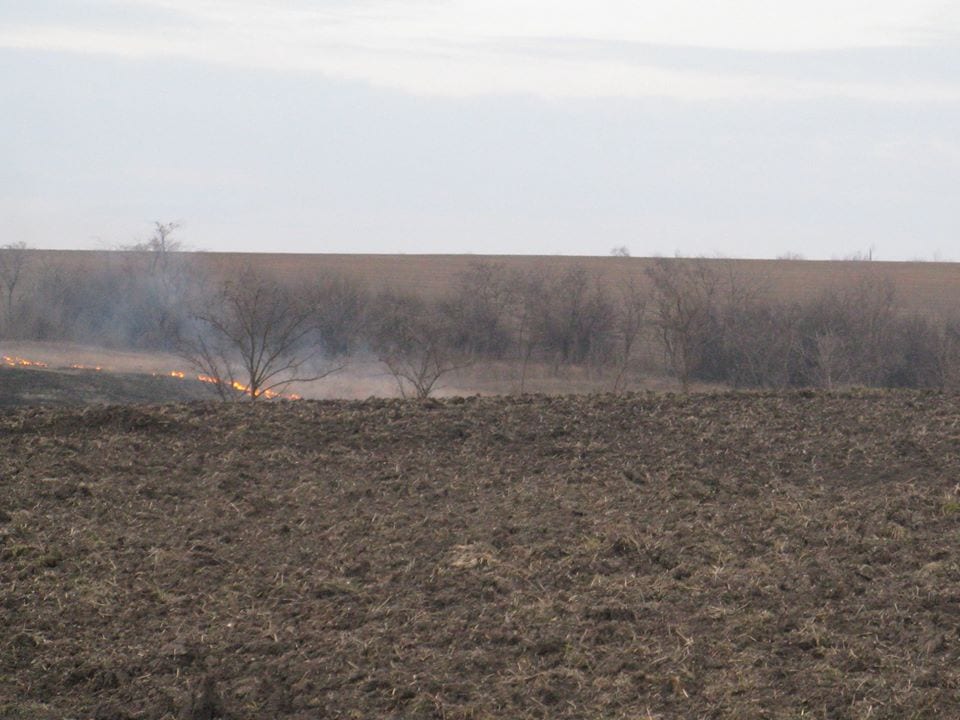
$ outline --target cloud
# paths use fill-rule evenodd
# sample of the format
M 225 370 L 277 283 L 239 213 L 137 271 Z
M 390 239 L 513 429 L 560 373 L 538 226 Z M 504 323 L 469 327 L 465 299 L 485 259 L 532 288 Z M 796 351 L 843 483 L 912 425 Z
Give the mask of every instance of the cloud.
M 95 3 L 85 21 L 59 22 L 48 11 L 34 18 L 22 11 L 0 27 L 0 47 L 47 51 L 102 54 L 134 59 L 183 59 L 227 66 L 314 73 L 412 94 L 454 97 L 521 94 L 552 98 L 668 97 L 686 100 L 754 98 L 791 99 L 843 97 L 872 101 L 958 101 L 960 84 L 949 72 L 918 74 L 901 65 L 857 63 L 858 54 L 872 57 L 955 38 L 960 11 L 939 0 L 809 0 L 789 5 L 761 0 L 739 0 L 723 3 L 682 0 L 637 3 L 633 0 L 608 0 L 590 5 L 575 0 L 411 0 L 344 0 L 268 2 L 253 0 L 116 0 Z M 847 53 L 835 67 L 823 59 Z M 165 19 L 146 23 L 144 17 Z

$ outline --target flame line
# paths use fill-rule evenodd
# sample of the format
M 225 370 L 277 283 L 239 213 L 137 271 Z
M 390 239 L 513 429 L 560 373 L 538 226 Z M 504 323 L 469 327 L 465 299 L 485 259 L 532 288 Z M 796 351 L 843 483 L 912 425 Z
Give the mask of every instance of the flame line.
M 197 374 L 189 379 L 194 379 L 200 382 L 211 384 L 226 384 L 233 389 L 244 394 L 254 394 L 249 386 L 243 384 L 237 381 L 218 380 L 217 378 L 204 374 Z M 280 393 L 270 389 L 266 389 L 258 392 L 257 397 L 263 396 L 268 399 L 280 398 L 290 400 L 299 400 L 304 399 L 300 395 L 291 393 L 289 394 Z M 162 375 L 172 377 L 179 379 L 188 379 L 186 372 L 173 370 Z
M 35 367 L 44 368 L 48 367 L 48 364 L 42 362 L 29 360 L 15 356 L 2 355 L 2 359 L 5 364 L 12 367 Z
M 253 395 L 253 391 L 248 386 L 236 381 L 222 381 L 205 374 L 198 374 L 191 379 L 210 384 L 227 384 L 233 389 L 241 393 Z M 45 368 L 50 367 L 47 363 L 29 360 L 18 356 L 2 355 L 0 358 L 5 365 L 12 367 L 28 367 Z M 285 394 L 269 389 L 265 389 L 256 393 L 257 397 L 263 396 L 268 399 L 281 398 L 291 400 L 301 400 L 302 396 L 293 393 Z M 180 379 L 189 379 L 185 371 L 173 370 L 165 373 L 152 373 L 153 376 L 165 376 Z M 80 364 L 70 364 L 71 369 L 89 370 L 99 372 L 105 369 L 101 366 L 91 366 Z

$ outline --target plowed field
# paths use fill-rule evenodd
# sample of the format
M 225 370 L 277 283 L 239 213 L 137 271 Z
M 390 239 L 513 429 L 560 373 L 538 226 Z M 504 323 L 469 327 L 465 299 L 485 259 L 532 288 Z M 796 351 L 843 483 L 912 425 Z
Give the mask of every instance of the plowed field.
M 24 409 L 0 414 L 0 718 L 449 718 L 960 718 L 960 397 L 910 393 L 793 394 L 457 399 L 421 403 L 390 401 Z

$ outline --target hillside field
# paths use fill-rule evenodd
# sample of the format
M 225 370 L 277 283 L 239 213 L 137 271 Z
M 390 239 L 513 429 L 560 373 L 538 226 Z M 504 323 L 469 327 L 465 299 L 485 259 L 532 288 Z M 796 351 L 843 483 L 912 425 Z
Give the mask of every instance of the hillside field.
M 188 263 L 216 277 L 229 277 L 249 263 L 291 283 L 314 280 L 322 272 L 334 273 L 357 279 L 373 291 L 385 288 L 420 292 L 430 296 L 440 295 L 454 284 L 458 275 L 479 262 L 496 263 L 515 270 L 561 270 L 571 267 L 581 267 L 615 285 L 631 278 L 644 283 L 646 269 L 656 261 L 650 258 L 553 256 L 418 255 L 259 254 L 194 252 L 182 254 Z M 864 277 L 889 276 L 905 309 L 951 314 L 960 308 L 960 263 L 928 262 L 887 262 L 715 259 L 710 262 L 731 270 L 746 281 L 771 290 L 772 296 L 787 300 L 807 299 L 826 289 L 854 284 Z M 61 251 L 35 250 L 36 267 L 59 266 L 68 274 L 82 273 L 92 268 L 128 261 L 131 254 L 105 251 Z
M 810 718 L 863 720 L 960 717 L 960 396 L 902 391 L 474 398 L 414 402 L 390 400 L 17 409 L 0 413 L 0 717 L 13 719 L 406 718 Z

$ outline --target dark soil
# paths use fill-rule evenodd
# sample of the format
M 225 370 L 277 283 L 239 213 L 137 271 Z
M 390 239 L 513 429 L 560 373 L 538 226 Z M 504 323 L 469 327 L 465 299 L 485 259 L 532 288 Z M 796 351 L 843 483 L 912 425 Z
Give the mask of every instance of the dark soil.
M 0 718 L 475 718 L 955 718 L 960 710 L 960 397 L 911 393 L 801 393 L 451 400 L 425 403 L 390 401 L 26 409 L 0 415 Z

